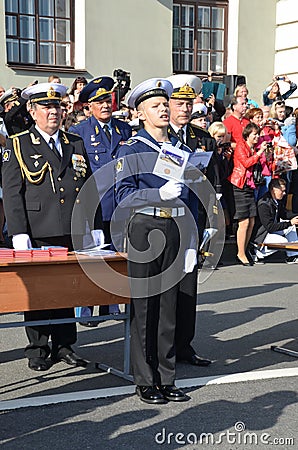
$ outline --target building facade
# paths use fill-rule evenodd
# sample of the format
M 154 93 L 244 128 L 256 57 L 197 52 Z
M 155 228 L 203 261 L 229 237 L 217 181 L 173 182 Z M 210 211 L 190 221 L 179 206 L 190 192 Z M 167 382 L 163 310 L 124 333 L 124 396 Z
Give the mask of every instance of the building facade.
M 132 86 L 149 77 L 168 76 L 173 73 L 190 72 L 204 78 L 211 69 L 220 81 L 224 75 L 245 74 L 251 97 L 261 104 L 261 93 L 275 75 L 286 74 L 298 84 L 297 54 L 298 50 L 298 11 L 295 0 L 174 0 L 53 0 L 1 0 L 0 5 L 2 44 L 0 51 L 0 84 L 6 88 L 13 86 L 22 88 L 36 79 L 40 82 L 45 82 L 50 74 L 57 74 L 68 87 L 77 76 L 85 76 L 88 80 L 99 75 L 112 75 L 115 69 L 120 68 L 131 73 Z M 286 102 L 298 107 L 298 92 Z

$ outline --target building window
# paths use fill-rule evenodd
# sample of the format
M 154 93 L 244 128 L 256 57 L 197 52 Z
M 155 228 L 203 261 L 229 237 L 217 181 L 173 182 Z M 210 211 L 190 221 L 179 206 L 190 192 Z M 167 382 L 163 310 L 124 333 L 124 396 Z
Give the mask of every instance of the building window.
M 226 37 L 228 5 L 228 1 L 200 0 L 193 1 L 183 0 L 174 0 L 173 11 L 173 68 L 174 72 L 191 72 L 201 74 L 205 74 L 210 70 L 217 73 L 222 74 L 226 72 Z
M 73 46 L 74 24 L 73 20 L 74 14 L 74 9 L 73 0 L 5 0 L 6 41 L 7 59 L 8 64 L 32 65 L 67 66 L 73 66 Z

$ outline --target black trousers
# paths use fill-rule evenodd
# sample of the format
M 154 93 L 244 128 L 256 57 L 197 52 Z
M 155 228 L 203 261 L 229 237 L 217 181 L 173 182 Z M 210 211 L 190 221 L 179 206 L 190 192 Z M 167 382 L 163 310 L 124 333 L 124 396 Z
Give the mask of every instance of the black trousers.
M 75 343 L 77 338 L 76 325 L 75 323 L 63 324 L 28 326 L 25 328 L 29 343 L 25 350 L 25 355 L 27 358 L 42 357 L 46 357 L 51 353 L 54 357 L 59 350 L 61 355 L 71 352 L 71 346 Z M 74 318 L 74 308 L 63 308 L 65 309 L 41 310 L 29 311 L 24 313 L 24 317 L 25 321 L 31 321 L 70 318 Z M 63 236 L 61 237 L 31 239 L 32 245 L 36 247 L 55 245 L 65 246 L 72 250 L 71 236 Z M 50 335 L 52 342 L 52 350 L 48 343 Z M 44 286 L 45 291 L 48 286 Z
M 175 336 L 176 356 L 177 360 L 182 359 L 188 359 L 196 353 L 191 344 L 195 334 L 196 313 L 197 291 L 197 274 L 198 268 L 197 264 L 192 272 L 185 275 L 179 284 L 179 288 L 176 311 L 176 331 Z
M 132 302 L 131 313 L 131 359 L 135 384 L 150 386 L 158 384 L 166 385 L 175 383 L 175 343 L 176 309 L 179 281 L 179 276 L 182 272 L 182 260 L 176 257 L 179 251 L 180 239 L 178 226 L 173 219 L 167 219 L 140 214 L 136 214 L 131 220 L 128 229 L 128 272 L 131 279 Z

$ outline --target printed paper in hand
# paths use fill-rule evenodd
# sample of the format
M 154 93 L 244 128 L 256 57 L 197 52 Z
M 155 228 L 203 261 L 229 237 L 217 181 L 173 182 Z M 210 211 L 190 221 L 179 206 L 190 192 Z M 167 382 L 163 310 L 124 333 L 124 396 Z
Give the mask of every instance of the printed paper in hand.
M 172 146 L 172 145 L 167 143 L 163 143 L 154 168 L 152 173 L 161 177 L 167 180 L 174 179 L 179 181 L 184 179 L 184 170 L 188 160 L 189 153 Z

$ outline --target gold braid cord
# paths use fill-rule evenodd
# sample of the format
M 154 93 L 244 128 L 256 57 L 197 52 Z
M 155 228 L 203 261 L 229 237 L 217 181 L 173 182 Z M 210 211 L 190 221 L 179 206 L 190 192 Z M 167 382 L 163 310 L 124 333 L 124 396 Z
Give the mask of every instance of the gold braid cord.
M 47 160 L 40 170 L 35 172 L 30 171 L 24 162 L 22 156 L 19 139 L 18 137 L 13 137 L 13 146 L 17 160 L 19 164 L 22 174 L 23 179 L 26 177 L 31 184 L 37 184 L 43 180 L 45 176 L 47 170 L 49 170 L 49 173 L 52 186 L 53 192 L 56 193 L 52 171 L 52 167 Z

